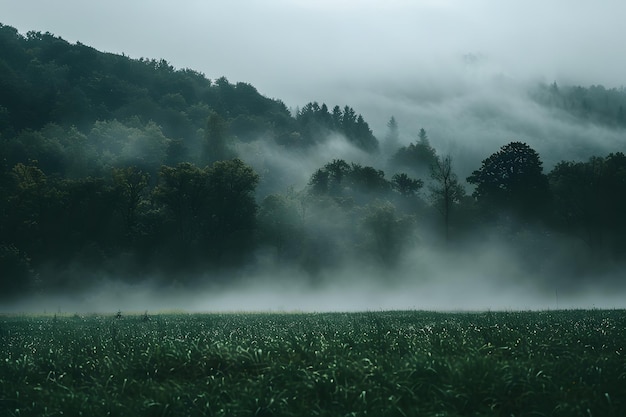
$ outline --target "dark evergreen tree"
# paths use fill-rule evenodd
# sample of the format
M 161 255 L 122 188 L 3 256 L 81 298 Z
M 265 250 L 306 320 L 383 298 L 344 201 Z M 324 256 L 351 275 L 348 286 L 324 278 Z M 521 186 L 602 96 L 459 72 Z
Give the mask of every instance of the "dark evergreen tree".
M 387 124 L 388 131 L 385 137 L 383 148 L 385 152 L 390 153 L 398 148 L 400 138 L 399 133 L 399 129 L 398 124 L 394 116 L 392 115 Z
M 430 144 L 425 129 L 420 129 L 418 136 L 418 142 L 410 144 L 397 150 L 395 154 L 391 158 L 389 162 L 390 166 L 396 170 L 409 170 L 411 174 L 418 176 L 426 176 L 430 174 L 431 167 L 437 162 L 437 155 L 435 150 Z

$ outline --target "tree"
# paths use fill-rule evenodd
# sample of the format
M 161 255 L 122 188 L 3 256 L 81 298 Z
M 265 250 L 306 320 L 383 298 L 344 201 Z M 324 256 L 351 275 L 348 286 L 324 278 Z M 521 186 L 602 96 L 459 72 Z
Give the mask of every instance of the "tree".
M 341 108 L 337 105 L 336 104 L 333 108 L 331 116 L 333 130 L 334 129 L 338 131 L 341 129 L 343 115 L 342 117 L 342 112 Z
M 382 195 L 387 193 L 391 188 L 391 184 L 386 180 L 384 171 L 368 166 L 362 166 L 356 163 L 352 163 L 349 177 L 351 188 L 358 193 L 369 194 L 375 194 Z
M 370 128 L 367 122 L 365 122 L 364 118 L 359 113 L 356 123 L 354 127 L 354 131 L 352 139 L 355 144 L 360 148 L 368 152 L 374 152 L 378 150 L 378 142 Z
M 150 176 L 138 168 L 134 167 L 119 168 L 113 169 L 112 175 L 115 189 L 117 193 L 119 201 L 119 207 L 124 223 L 125 236 L 131 236 L 137 232 L 137 214 L 142 198 L 144 191 L 147 187 Z
M 537 152 L 525 143 L 517 142 L 511 142 L 483 161 L 481 168 L 475 171 L 467 179 L 468 183 L 473 184 L 476 188 L 472 195 L 487 211 L 499 210 L 509 214 L 514 214 L 526 219 L 535 218 L 544 213 L 549 196 L 549 190 L 547 178 L 543 173 L 542 163 Z
M 331 162 L 326 164 L 324 168 L 328 173 L 329 177 L 328 192 L 333 195 L 341 195 L 342 189 L 343 181 L 346 175 L 350 173 L 351 169 L 350 165 L 346 161 L 342 159 L 336 159 Z
M 47 177 L 44 173 L 38 166 L 38 161 L 30 161 L 29 165 L 19 163 L 14 166 L 11 172 L 15 186 L 15 190 L 9 201 L 9 206 L 13 219 L 9 227 L 10 232 L 9 237 L 13 242 L 18 243 L 21 239 L 26 244 L 31 245 L 40 240 L 41 230 L 47 209 L 47 203 L 49 199 L 49 186 Z
M 569 162 L 563 161 L 557 164 L 548 176 L 552 193 L 553 216 L 557 229 L 570 235 L 579 237 L 597 255 L 608 257 L 615 255 L 624 256 L 626 252 L 626 245 L 623 238 L 626 233 L 626 220 L 624 216 L 626 209 L 626 156 L 620 152 L 605 157 L 593 157 L 585 162 Z
M 395 167 L 408 169 L 417 176 L 426 175 L 430 172 L 431 167 L 436 163 L 437 156 L 435 149 L 431 146 L 426 133 L 425 129 L 420 129 L 418 136 L 418 142 L 412 143 L 397 150 L 390 160 L 390 164 Z
M 203 209 L 205 208 L 207 195 L 207 172 L 186 161 L 174 167 L 162 166 L 159 173 L 159 183 L 153 192 L 153 199 L 162 205 L 166 212 L 166 219 L 174 224 L 178 247 L 182 251 L 188 250 L 199 239 L 201 228 L 205 220 Z
M 262 243 L 273 247 L 279 257 L 283 258 L 287 257 L 294 258 L 299 254 L 303 239 L 303 235 L 301 229 L 302 221 L 298 211 L 297 202 L 290 197 L 277 194 L 273 194 L 266 197 L 262 202 L 260 206 L 258 218 L 260 233 Z
M 220 115 L 213 111 L 211 112 L 207 121 L 205 137 L 205 148 L 203 161 L 209 164 L 214 162 L 221 161 L 233 158 L 235 155 L 234 151 L 229 147 L 227 134 L 226 123 L 224 119 Z
M 254 193 L 260 177 L 252 168 L 239 159 L 217 162 L 207 170 L 207 228 L 205 232 L 210 254 L 218 264 L 231 263 L 242 258 L 253 245 L 253 237 L 256 225 L 257 206 Z
M 89 177 L 73 180 L 64 180 L 61 184 L 66 199 L 65 210 L 66 221 L 64 238 L 69 250 L 79 250 L 79 260 L 85 263 L 97 263 L 103 260 L 104 250 L 114 246 L 116 239 L 116 228 L 112 227 L 114 223 L 114 214 L 117 208 L 117 197 L 113 188 L 104 178 L 94 178 Z
M 323 168 L 319 168 L 312 175 L 307 185 L 310 187 L 310 193 L 319 196 L 327 194 L 329 190 L 330 176 L 328 171 Z
M 365 242 L 369 244 L 373 255 L 377 256 L 383 264 L 390 266 L 394 264 L 400 257 L 405 244 L 410 238 L 413 231 L 414 222 L 412 217 L 408 216 L 400 216 L 396 213 L 396 209 L 392 204 L 388 203 L 376 203 L 369 206 L 362 223 L 366 236 Z
M 341 127 L 344 134 L 350 139 L 353 137 L 357 120 L 357 116 L 353 108 L 346 105 L 343 110 L 341 121 Z
M 422 188 L 424 184 L 421 179 L 415 179 L 411 178 L 405 173 L 394 174 L 391 181 L 392 188 L 403 196 L 406 197 L 412 196 L 416 194 Z
M 29 290 L 34 282 L 34 273 L 30 264 L 30 260 L 25 254 L 12 244 L 5 244 L 0 242 L 0 301 L 9 301 L 9 298 L 17 295 L 21 295 Z
M 384 149 L 386 152 L 390 152 L 393 150 L 397 149 L 399 141 L 399 129 L 398 124 L 394 116 L 391 116 L 387 124 L 388 131 L 385 137 L 384 145 Z
M 341 195 L 345 186 L 344 179 L 351 171 L 351 167 L 344 159 L 334 159 L 333 161 L 328 163 L 314 173 L 309 181 L 310 190 L 313 194 L 320 195 L 324 195 L 329 194 L 336 197 Z
M 450 216 L 454 204 L 458 204 L 465 195 L 465 191 L 462 185 L 458 182 L 458 178 L 452 169 L 452 158 L 448 154 L 445 158 L 438 157 L 435 164 L 431 168 L 431 177 L 434 182 L 429 188 L 431 201 L 435 205 L 442 215 L 444 220 L 445 236 L 446 241 L 449 241 L 450 221 Z

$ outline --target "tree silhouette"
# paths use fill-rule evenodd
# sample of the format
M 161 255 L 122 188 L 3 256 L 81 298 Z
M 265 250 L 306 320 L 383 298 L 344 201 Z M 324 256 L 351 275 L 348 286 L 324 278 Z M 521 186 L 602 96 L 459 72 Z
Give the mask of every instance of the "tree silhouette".
M 434 182 L 430 187 L 430 198 L 432 202 L 442 214 L 444 220 L 445 234 L 446 241 L 449 241 L 450 227 L 450 217 L 453 206 L 458 203 L 465 195 L 465 191 L 462 185 L 458 182 L 458 178 L 452 169 L 452 158 L 448 154 L 445 158 L 438 157 L 435 164 L 431 168 L 431 177 Z
M 142 198 L 142 196 L 147 187 L 150 176 L 135 166 L 130 167 L 114 169 L 112 174 L 114 185 L 118 198 L 119 209 L 122 215 L 124 222 L 124 228 L 126 236 L 133 236 L 137 231 L 138 224 L 137 221 L 137 214 Z
M 391 157 L 390 162 L 392 166 L 404 168 L 409 170 L 414 174 L 418 176 L 429 173 L 431 166 L 435 164 L 437 157 L 435 149 L 431 146 L 426 133 L 425 129 L 420 129 L 416 143 L 412 143 L 397 150 L 395 154 Z
M 235 153 L 230 147 L 228 141 L 226 121 L 216 112 L 212 111 L 209 116 L 207 122 L 205 134 L 205 145 L 203 159 L 203 163 L 211 164 L 214 162 L 230 159 L 235 157 Z
M 525 143 L 519 142 L 511 142 L 483 161 L 481 168 L 475 171 L 467 179 L 468 183 L 473 184 L 477 187 L 472 195 L 482 206 L 486 213 L 493 215 L 495 210 L 499 210 L 520 216 L 524 218 L 532 218 L 544 213 L 549 195 L 549 190 L 547 178 L 543 173 L 542 164 L 538 153 Z
M 207 195 L 207 172 L 188 162 L 179 164 L 175 167 L 162 166 L 159 175 L 159 183 L 153 192 L 153 197 L 157 203 L 161 204 L 165 210 L 167 222 L 173 223 L 179 250 L 184 251 L 199 239 L 201 228 L 205 220 L 204 211 Z
M 415 179 L 411 178 L 405 173 L 401 173 L 397 174 L 394 174 L 391 181 L 392 188 L 403 196 L 406 197 L 412 196 L 416 194 L 422 188 L 424 184 L 421 179 Z
M 582 239 L 596 255 L 606 257 L 626 255 L 626 247 L 623 237 L 626 233 L 626 219 L 624 215 L 626 211 L 626 156 L 622 153 L 614 153 L 605 157 L 593 157 L 585 162 L 560 162 L 548 175 L 552 192 L 553 219 L 558 230 Z
M 207 178 L 207 205 L 204 212 L 207 220 L 204 239 L 208 246 L 210 256 L 219 264 L 232 263 L 246 255 L 254 242 L 253 237 L 256 225 L 257 206 L 254 193 L 260 177 L 252 168 L 239 159 L 233 159 L 226 161 L 219 161 L 206 170 Z

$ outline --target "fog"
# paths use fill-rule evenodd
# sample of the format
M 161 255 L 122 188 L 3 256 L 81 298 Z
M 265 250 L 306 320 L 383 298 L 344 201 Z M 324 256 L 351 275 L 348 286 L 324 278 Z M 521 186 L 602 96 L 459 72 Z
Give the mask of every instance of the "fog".
M 574 119 L 570 114 L 538 104 L 531 95 L 538 83 L 624 86 L 626 56 L 616 53 L 617 43 L 626 37 L 624 2 L 512 1 L 500 4 L 492 1 L 341 1 L 195 1 L 132 3 L 116 0 L 99 3 L 70 0 L 61 3 L 40 0 L 0 1 L 3 23 L 27 30 L 49 31 L 71 42 L 79 41 L 98 49 L 131 56 L 168 59 L 175 67 L 199 70 L 211 79 L 224 75 L 231 81 L 249 82 L 265 95 L 283 100 L 291 109 L 315 101 L 331 106 L 347 104 L 363 115 L 380 141 L 385 137 L 387 120 L 393 115 L 399 123 L 401 146 L 415 141 L 420 128 L 424 128 L 439 155 L 452 155 L 459 178 L 464 179 L 501 146 L 512 141 L 526 142 L 540 153 L 546 172 L 561 160 L 586 161 L 590 156 L 623 150 L 625 132 Z M 455 249 L 429 243 L 435 226 L 417 223 L 418 242 L 405 252 L 396 267 L 383 268 L 352 252 L 340 263 L 313 276 L 293 265 L 284 264 L 271 253 L 259 251 L 256 261 L 221 277 L 196 277 L 193 290 L 177 284 L 162 284 L 162 276 L 143 277 L 134 286 L 103 274 L 96 289 L 66 296 L 47 294 L 1 306 L 3 311 L 66 312 L 263 311 L 347 311 L 405 309 L 454 311 L 625 307 L 622 287 L 595 285 L 592 271 L 571 285 L 568 274 L 578 274 L 576 258 L 579 242 L 552 236 L 542 243 L 551 249 L 547 258 L 539 247 L 522 255 L 501 239 L 482 236 Z M 390 154 L 368 155 L 336 135 L 304 153 L 285 151 L 265 138 L 239 145 L 238 153 L 262 175 L 258 200 L 269 194 L 303 190 L 315 170 L 335 158 L 383 169 Z M 597 273 L 611 277 L 620 273 L 620 266 L 609 265 Z M 207 287 L 196 282 L 220 282 Z
M 371 122 L 377 129 L 378 137 L 384 137 L 385 125 L 391 114 L 398 120 L 402 143 L 415 142 L 420 128 L 426 129 L 432 145 L 441 154 L 451 154 L 461 165 L 457 166 L 460 176 L 464 178 L 480 166 L 480 162 L 504 144 L 515 140 L 527 143 L 541 155 L 546 171 L 562 160 L 586 161 L 591 155 L 604 155 L 619 150 L 624 140 L 624 132 L 577 119 L 564 111 L 543 106 L 532 98 L 531 93 L 542 80 L 518 80 L 482 73 L 476 76 L 467 77 L 464 82 L 456 85 L 423 86 L 419 84 L 408 83 L 402 88 L 398 86 L 383 87 L 379 90 L 358 94 L 359 110 L 372 115 Z M 440 93 L 429 92 L 428 88 L 434 89 Z
M 256 261 L 234 270 L 201 274 L 190 279 L 184 276 L 146 276 L 131 284 L 116 277 L 95 271 L 75 271 L 75 274 L 96 275 L 95 286 L 74 292 L 42 293 L 26 298 L 3 303 L 1 313 L 87 314 L 94 313 L 111 314 L 119 310 L 124 314 L 210 313 L 275 312 L 339 312 L 405 310 L 424 310 L 445 312 L 586 309 L 606 309 L 625 308 L 626 285 L 623 281 L 623 265 L 617 264 L 583 272 L 586 254 L 571 239 L 543 238 L 539 242 L 532 235 L 527 242 L 512 242 L 485 231 L 479 231 L 475 237 L 461 245 L 447 246 L 431 242 L 417 242 L 408 248 L 394 266 L 384 266 L 364 254 L 345 252 L 341 261 L 314 274 L 293 263 L 283 262 L 272 252 L 258 252 Z M 320 223 L 310 225 L 320 229 Z
M 409 310 L 453 311 L 482 311 L 545 310 L 595 308 L 624 308 L 624 285 L 603 285 L 601 279 L 574 287 L 556 279 L 548 285 L 537 285 L 537 276 L 528 274 L 512 257 L 493 246 L 488 248 L 483 246 L 479 255 L 476 250 L 452 255 L 437 251 L 423 249 L 412 255 L 410 262 L 400 269 L 386 270 L 365 267 L 356 263 L 327 272 L 315 284 L 305 279 L 301 271 L 279 266 L 263 271 L 249 271 L 249 276 L 238 279 L 236 284 L 200 285 L 191 288 L 175 285 L 160 286 L 150 279 L 133 285 L 103 277 L 98 286 L 87 291 L 68 295 L 41 295 L 3 304 L 2 313 L 74 314 L 95 313 L 151 314 L 210 312 L 239 313 L 244 312 L 331 312 Z

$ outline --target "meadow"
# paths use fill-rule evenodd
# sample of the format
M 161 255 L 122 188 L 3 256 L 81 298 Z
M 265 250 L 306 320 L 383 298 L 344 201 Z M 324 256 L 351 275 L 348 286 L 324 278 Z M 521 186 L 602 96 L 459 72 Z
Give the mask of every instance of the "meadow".
M 465 312 L 443 313 L 412 311 L 345 313 L 176 314 L 70 315 L 0 315 L 0 416 L 452 416 L 626 416 L 626 310 L 577 310 L 532 312 Z

